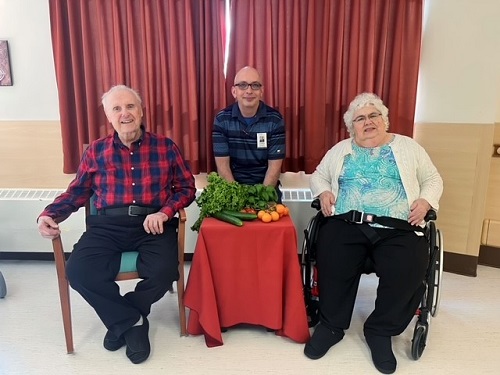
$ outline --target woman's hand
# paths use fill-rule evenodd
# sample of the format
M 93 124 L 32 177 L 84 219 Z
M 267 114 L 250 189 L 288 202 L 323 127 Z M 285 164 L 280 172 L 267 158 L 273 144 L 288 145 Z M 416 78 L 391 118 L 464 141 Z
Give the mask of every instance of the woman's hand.
M 325 217 L 331 216 L 333 214 L 334 210 L 334 205 L 336 201 L 336 199 L 334 195 L 331 191 L 323 191 L 319 196 L 321 211 Z
M 412 225 L 419 225 L 424 219 L 428 211 L 431 207 L 429 203 L 424 199 L 422 198 L 418 198 L 420 199 L 415 200 L 411 206 L 410 207 L 410 214 L 408 220 L 408 222 Z

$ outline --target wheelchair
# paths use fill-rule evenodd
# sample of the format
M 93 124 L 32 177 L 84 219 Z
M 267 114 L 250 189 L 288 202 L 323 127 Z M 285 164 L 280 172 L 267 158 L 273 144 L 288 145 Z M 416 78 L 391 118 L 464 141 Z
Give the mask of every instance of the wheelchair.
M 430 210 L 425 217 L 426 225 L 424 229 L 429 246 L 429 263 L 424 281 L 426 289 L 416 313 L 417 318 L 413 335 L 411 353 L 413 360 L 419 360 L 425 348 L 429 329 L 430 317 L 437 317 L 440 299 L 440 288 L 443 270 L 443 237 L 441 231 L 436 228 L 435 221 L 437 217 L 435 210 Z M 319 211 L 311 218 L 304 232 L 304 239 L 300 256 L 301 260 L 301 267 L 304 295 L 309 327 L 314 327 L 319 321 L 319 292 L 316 267 L 316 241 L 321 222 L 324 217 L 320 209 L 320 204 L 318 198 L 311 203 L 311 207 Z M 368 258 L 364 267 L 364 274 L 375 272 L 372 261 Z

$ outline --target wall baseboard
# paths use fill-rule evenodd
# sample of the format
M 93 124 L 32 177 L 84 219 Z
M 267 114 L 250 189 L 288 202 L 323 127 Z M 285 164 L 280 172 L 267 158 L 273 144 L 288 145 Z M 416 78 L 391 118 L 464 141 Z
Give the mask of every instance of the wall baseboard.
M 456 253 L 444 252 L 443 266 L 443 270 L 446 272 L 454 273 L 462 275 L 476 277 L 477 275 L 477 271 L 478 257 Z
M 479 255 L 478 264 L 489 266 L 497 268 L 500 268 L 500 248 L 491 246 L 481 245 Z

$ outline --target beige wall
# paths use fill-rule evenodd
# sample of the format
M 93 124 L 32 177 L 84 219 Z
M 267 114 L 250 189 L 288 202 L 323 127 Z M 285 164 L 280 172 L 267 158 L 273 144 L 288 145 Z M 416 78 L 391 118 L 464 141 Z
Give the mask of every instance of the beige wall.
M 2 137 L 2 147 L 0 147 L 0 188 L 65 188 L 75 175 L 62 174 L 63 161 L 60 125 L 59 121 L 0 121 L 0 126 Z
M 414 134 L 415 138 L 428 152 L 442 176 L 444 181 L 444 190 L 438 215 L 438 226 L 445 237 L 444 248 L 448 252 L 473 256 L 478 256 L 481 239 L 482 225 L 486 209 L 486 199 L 489 181 L 494 129 L 494 125 L 480 124 L 419 123 L 415 127 Z
M 500 154 L 494 152 L 500 145 L 500 123 L 496 123 L 495 127 L 493 143 L 499 145 L 495 148 L 491 148 L 491 155 L 497 155 L 491 157 L 488 185 L 486 199 L 487 204 L 486 204 L 483 228 L 482 239 L 481 244 L 500 248 Z

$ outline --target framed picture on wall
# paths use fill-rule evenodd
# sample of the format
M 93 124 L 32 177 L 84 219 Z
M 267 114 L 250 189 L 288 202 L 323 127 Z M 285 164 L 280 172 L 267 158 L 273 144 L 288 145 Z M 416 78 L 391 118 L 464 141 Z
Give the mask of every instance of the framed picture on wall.
M 12 86 L 13 84 L 11 72 L 9 53 L 8 46 L 8 42 L 5 40 L 0 40 L 0 86 Z

